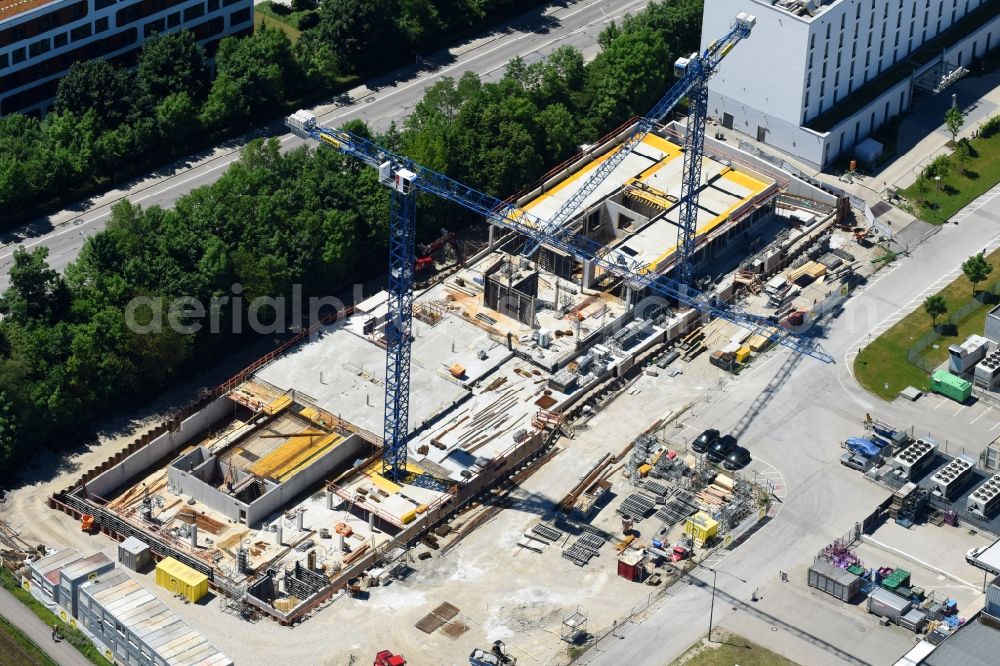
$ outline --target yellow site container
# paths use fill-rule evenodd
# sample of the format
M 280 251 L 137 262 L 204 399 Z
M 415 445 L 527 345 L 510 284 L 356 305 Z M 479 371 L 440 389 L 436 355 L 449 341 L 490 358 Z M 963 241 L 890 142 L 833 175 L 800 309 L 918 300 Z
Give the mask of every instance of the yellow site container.
M 156 564 L 156 584 L 171 592 L 184 597 L 191 602 L 196 602 L 208 592 L 208 580 L 207 576 L 186 565 L 169 557 Z
M 745 345 L 740 348 L 736 353 L 735 356 L 737 362 L 742 363 L 746 362 L 747 359 L 750 354 L 751 350 L 749 346 Z
M 640 477 L 646 477 L 649 473 L 653 466 L 647 463 L 639 466 L 638 471 Z
M 712 519 L 710 515 L 702 511 L 700 511 L 686 521 L 684 528 L 685 534 L 692 537 L 696 545 L 702 546 L 716 536 L 718 532 L 718 522 Z

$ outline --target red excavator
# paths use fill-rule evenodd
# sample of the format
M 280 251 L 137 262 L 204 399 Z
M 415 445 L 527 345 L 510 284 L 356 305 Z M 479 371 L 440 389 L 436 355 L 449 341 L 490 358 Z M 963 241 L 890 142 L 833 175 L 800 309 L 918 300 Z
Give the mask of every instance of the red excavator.
M 406 666 L 406 659 L 401 655 L 395 655 L 389 650 L 382 650 L 375 656 L 375 660 L 373 666 Z
M 461 263 L 465 260 L 463 254 L 455 233 L 442 229 L 442 236 L 431 243 L 426 245 L 422 244 L 417 247 L 417 256 L 415 264 L 415 271 L 418 273 L 431 269 L 434 265 L 434 259 L 432 255 L 447 246 L 451 246 L 455 254 L 457 262 Z

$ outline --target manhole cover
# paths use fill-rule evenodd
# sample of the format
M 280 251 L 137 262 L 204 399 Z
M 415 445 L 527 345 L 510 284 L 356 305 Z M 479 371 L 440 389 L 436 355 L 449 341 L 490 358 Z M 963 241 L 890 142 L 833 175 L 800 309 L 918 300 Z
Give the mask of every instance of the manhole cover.
M 365 101 L 369 103 L 375 101 L 375 97 L 367 97 Z

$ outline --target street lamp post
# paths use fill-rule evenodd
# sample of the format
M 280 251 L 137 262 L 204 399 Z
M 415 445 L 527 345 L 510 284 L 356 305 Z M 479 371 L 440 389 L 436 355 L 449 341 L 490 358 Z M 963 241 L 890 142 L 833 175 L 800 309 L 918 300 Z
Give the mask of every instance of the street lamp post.
M 708 638 L 708 642 L 713 642 L 712 637 L 714 614 L 714 604 L 716 593 L 716 587 L 717 577 L 719 570 L 696 563 L 694 564 L 713 573 L 712 594 L 711 599 L 709 621 Z M 746 584 L 748 581 L 728 572 L 723 571 L 721 572 Z

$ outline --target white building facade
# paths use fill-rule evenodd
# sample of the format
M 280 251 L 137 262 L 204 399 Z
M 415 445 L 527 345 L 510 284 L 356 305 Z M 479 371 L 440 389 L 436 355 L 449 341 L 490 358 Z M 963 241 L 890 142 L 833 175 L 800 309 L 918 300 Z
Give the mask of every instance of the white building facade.
M 133 64 L 145 39 L 155 33 L 191 30 L 211 56 L 219 40 L 227 35 L 250 34 L 253 29 L 253 0 L 95 0 L 0 0 L 0 114 L 45 112 L 51 104 L 59 80 L 74 62 L 100 58 L 127 65 Z
M 817 168 L 827 166 L 908 108 L 915 90 L 939 90 L 973 61 L 1000 45 L 1000 2 L 996 0 L 833 0 L 824 5 L 812 0 L 705 0 L 702 47 L 726 32 L 735 13 L 742 11 L 757 16 L 757 23 L 750 37 L 739 44 L 710 82 L 709 113 L 725 126 L 774 146 Z

